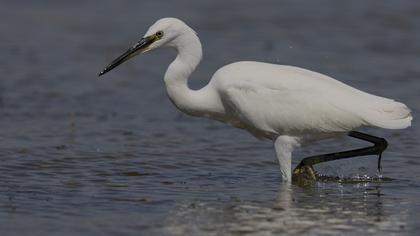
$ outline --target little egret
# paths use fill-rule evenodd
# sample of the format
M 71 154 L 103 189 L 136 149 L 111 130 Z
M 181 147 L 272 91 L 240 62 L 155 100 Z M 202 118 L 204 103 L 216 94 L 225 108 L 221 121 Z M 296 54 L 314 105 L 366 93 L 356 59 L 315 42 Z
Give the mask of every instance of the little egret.
M 188 85 L 188 78 L 202 59 L 202 47 L 196 32 L 182 21 L 175 18 L 163 18 L 154 23 L 142 38 L 124 53 L 109 64 L 98 76 L 103 75 L 127 60 L 144 52 L 161 47 L 170 47 L 176 49 L 177 57 L 169 66 L 164 76 L 164 80 L 169 98 L 178 109 L 190 115 L 206 117 L 217 120 L 248 131 L 257 138 L 272 140 L 279 163 L 282 179 L 287 182 L 292 180 L 291 161 L 292 151 L 302 144 L 346 134 L 352 137 L 372 142 L 374 146 L 342 152 L 319 155 L 303 159 L 293 173 L 298 173 L 306 167 L 313 171 L 311 165 L 326 161 L 357 156 L 376 154 L 380 156 L 387 146 L 385 139 L 354 131 L 361 127 L 378 127 L 388 129 L 402 129 L 410 126 L 412 118 L 410 109 L 402 103 L 386 98 L 373 95 L 356 89 L 325 75 L 298 67 L 249 61 L 236 62 L 225 66 L 217 70 L 207 85 L 198 90 L 191 90 Z

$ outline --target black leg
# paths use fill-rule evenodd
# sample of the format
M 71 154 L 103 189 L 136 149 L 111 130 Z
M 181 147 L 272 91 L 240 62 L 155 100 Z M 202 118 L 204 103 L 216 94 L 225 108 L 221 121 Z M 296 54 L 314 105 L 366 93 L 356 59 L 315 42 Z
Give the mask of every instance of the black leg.
M 357 138 L 366 141 L 370 142 L 374 144 L 374 146 L 370 147 L 370 148 L 374 149 L 369 153 L 367 152 L 363 154 L 359 154 L 358 156 L 372 155 L 379 155 L 378 162 L 378 171 L 381 172 L 381 159 L 383 151 L 387 148 L 388 144 L 386 140 L 383 138 L 381 138 L 367 134 L 360 132 L 355 131 L 352 131 L 347 134 L 351 137 Z
M 316 164 L 329 161 L 342 159 L 354 157 L 358 156 L 375 155 L 379 155 L 378 162 L 378 171 L 381 172 L 381 159 L 382 153 L 387 147 L 387 142 L 385 139 L 377 137 L 367 134 L 355 131 L 348 132 L 348 136 L 356 138 L 373 143 L 374 145 L 369 147 L 340 152 L 311 156 L 303 159 L 299 164 L 294 170 L 293 173 L 297 175 L 309 170 L 309 178 L 316 179 L 312 166 Z

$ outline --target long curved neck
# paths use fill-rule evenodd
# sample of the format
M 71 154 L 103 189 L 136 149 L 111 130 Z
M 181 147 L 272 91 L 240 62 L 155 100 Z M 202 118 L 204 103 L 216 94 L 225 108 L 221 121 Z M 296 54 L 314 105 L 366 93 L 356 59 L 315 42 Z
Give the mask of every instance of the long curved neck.
M 200 62 L 202 57 L 202 48 L 199 40 L 195 33 L 191 30 L 181 35 L 174 39 L 170 46 L 174 47 L 178 53 L 176 58 L 169 66 L 165 74 L 164 79 L 169 97 L 176 107 L 187 114 L 198 116 L 204 116 L 210 112 L 210 114 L 214 104 L 210 104 L 214 99 L 211 94 L 212 92 L 207 86 L 199 90 L 191 90 L 188 86 L 188 78 Z

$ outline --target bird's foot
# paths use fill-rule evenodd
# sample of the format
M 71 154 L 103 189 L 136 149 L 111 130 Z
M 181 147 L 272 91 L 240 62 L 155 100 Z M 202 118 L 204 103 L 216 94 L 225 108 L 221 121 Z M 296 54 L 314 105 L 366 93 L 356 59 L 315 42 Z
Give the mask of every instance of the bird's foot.
M 300 186 L 306 186 L 311 185 L 317 181 L 318 179 L 316 172 L 311 165 L 306 165 L 302 164 L 304 165 L 299 165 L 293 170 L 292 177 L 292 182 Z

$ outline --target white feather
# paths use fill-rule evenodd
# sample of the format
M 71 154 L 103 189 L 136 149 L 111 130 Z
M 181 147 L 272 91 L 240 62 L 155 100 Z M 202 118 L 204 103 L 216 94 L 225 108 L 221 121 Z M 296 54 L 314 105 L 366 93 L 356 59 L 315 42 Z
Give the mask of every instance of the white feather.
M 226 120 L 239 126 L 252 127 L 250 131 L 257 135 L 262 132 L 277 135 L 295 135 L 299 136 L 309 134 L 337 133 L 350 131 L 363 126 L 374 126 L 391 129 L 408 127 L 411 122 L 410 110 L 403 104 L 390 99 L 372 95 L 356 89 L 325 75 L 297 67 L 255 62 L 238 62 L 226 66 L 218 70 L 211 80 L 211 84 L 218 92 L 227 112 Z

